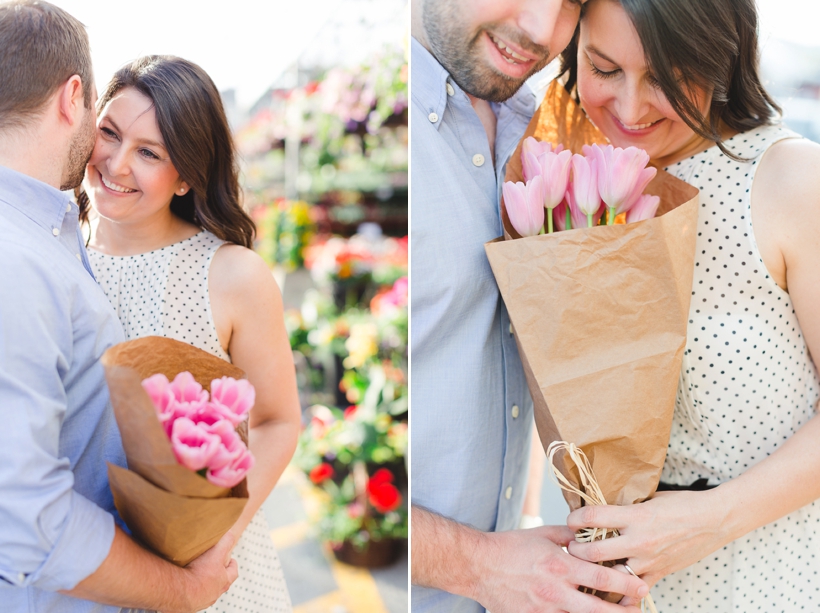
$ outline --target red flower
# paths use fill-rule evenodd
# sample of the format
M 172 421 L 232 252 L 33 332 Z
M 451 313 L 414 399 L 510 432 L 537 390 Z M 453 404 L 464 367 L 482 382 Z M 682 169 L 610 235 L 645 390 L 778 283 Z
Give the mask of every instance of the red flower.
M 379 468 L 373 475 L 369 480 L 368 487 L 368 492 L 370 492 L 371 488 L 385 483 L 392 483 L 394 480 L 394 476 L 391 471 L 385 468 Z
M 344 419 L 349 419 L 354 415 L 358 408 L 358 406 L 356 405 L 352 405 L 347 407 L 344 411 Z
M 312 468 L 309 474 L 309 477 L 312 482 L 317 485 L 332 477 L 335 471 L 333 470 L 332 466 L 326 463 L 322 463 Z
M 392 483 L 394 480 L 394 475 L 387 469 L 381 468 L 371 477 L 368 483 L 367 488 L 371 505 L 378 511 L 383 514 L 394 510 L 398 508 L 402 502 L 402 498 L 398 490 Z

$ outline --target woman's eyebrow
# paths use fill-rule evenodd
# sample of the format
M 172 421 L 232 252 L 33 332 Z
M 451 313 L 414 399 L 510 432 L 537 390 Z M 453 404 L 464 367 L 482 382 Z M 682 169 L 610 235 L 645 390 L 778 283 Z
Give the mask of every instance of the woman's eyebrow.
M 615 65 L 618 65 L 618 63 L 607 56 L 596 47 L 593 45 L 585 45 L 585 51 L 590 52 L 596 55 L 602 59 Z
M 141 143 L 161 148 L 166 149 L 163 143 L 148 139 L 137 139 L 137 141 Z M 114 120 L 109 116 L 105 116 L 104 119 L 108 121 L 114 128 L 118 132 L 122 135 L 122 130 L 118 126 Z

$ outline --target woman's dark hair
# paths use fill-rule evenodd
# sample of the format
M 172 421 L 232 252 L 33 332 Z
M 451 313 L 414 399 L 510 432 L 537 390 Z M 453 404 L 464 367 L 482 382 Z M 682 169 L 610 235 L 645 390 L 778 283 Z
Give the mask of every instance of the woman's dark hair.
M 242 207 L 234 145 L 219 93 L 209 76 L 196 64 L 177 57 L 152 55 L 137 59 L 116 72 L 98 101 L 98 115 L 119 91 L 132 87 L 153 101 L 157 122 L 172 163 L 180 176 L 191 188 L 182 196 L 175 194 L 171 202 L 171 210 L 175 215 L 212 233 L 222 240 L 251 248 L 255 232 L 255 224 Z M 88 197 L 84 192 L 78 196 L 82 222 L 88 218 Z
M 754 0 L 595 0 L 619 2 L 629 17 L 641 41 L 648 66 L 672 108 L 696 134 L 717 144 L 723 153 L 735 159 L 740 159 L 727 150 L 721 140 L 721 129 L 725 126 L 736 132 L 744 132 L 773 122 L 782 111 L 762 85 L 758 72 L 759 57 L 757 34 L 757 14 Z M 580 23 L 572 42 L 561 55 L 561 71 L 567 91 L 577 99 L 577 57 Z M 691 99 L 693 91 L 698 88 L 713 92 L 708 117 L 704 117 Z

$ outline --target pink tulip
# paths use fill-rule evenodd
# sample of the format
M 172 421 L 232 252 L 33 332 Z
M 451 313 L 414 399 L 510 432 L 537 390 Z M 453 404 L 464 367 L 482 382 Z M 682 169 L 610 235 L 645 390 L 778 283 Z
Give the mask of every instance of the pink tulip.
M 523 154 L 524 161 L 523 165 L 525 177 L 541 176 L 543 181 L 544 207 L 549 210 L 547 214 L 547 232 L 552 234 L 553 228 L 552 211 L 561 201 L 567 189 L 569 181 L 572 153 L 568 151 L 561 151 L 560 153 L 546 152 L 537 157 L 530 153 Z
M 165 375 L 160 373 L 151 376 L 142 381 L 142 386 L 148 394 L 157 411 L 160 416 L 170 412 L 169 407 L 175 400 L 170 388 L 170 383 Z
M 235 461 L 221 468 L 207 471 L 207 479 L 212 483 L 221 487 L 233 487 L 239 483 L 253 466 L 255 462 L 253 457 L 249 451 L 245 450 Z
M 554 210 L 556 226 L 560 230 L 588 227 L 589 221 L 587 215 L 580 210 L 575 203 L 571 190 L 568 190 L 564 199 Z M 602 202 L 598 210 L 592 215 L 593 226 L 597 225 L 605 210 L 605 206 Z M 567 228 L 567 210 L 569 210 L 571 227 Z
M 202 409 L 208 400 L 208 393 L 194 378 L 190 372 L 184 371 L 178 374 L 170 385 L 170 389 L 173 395 L 175 403 L 174 411 L 175 415 L 190 415 Z
M 539 141 L 533 137 L 527 137 L 524 141 L 521 154 L 522 164 L 523 165 L 527 154 L 531 154 L 538 158 L 539 158 L 546 153 L 559 153 L 563 151 L 563 145 L 559 144 L 554 150 L 552 144 L 548 142 L 543 142 Z M 524 171 L 524 176 L 525 182 L 530 180 L 534 175 L 528 177 L 526 169 Z
M 594 217 L 601 205 L 601 200 L 598 187 L 598 174 L 599 168 L 595 159 L 589 159 L 575 153 L 572 157 L 572 165 L 573 177 L 570 190 L 572 198 L 570 205 L 574 203 L 577 207 L 587 218 L 587 226 L 592 227 Z
M 219 437 L 220 443 L 218 449 L 208 464 L 208 468 L 214 470 L 219 469 L 234 462 L 247 450 L 239 435 L 230 421 L 223 419 L 203 428 L 208 432 Z
M 255 401 L 255 390 L 252 384 L 245 379 L 237 380 L 230 377 L 222 377 L 211 382 L 211 404 L 216 404 L 226 408 L 232 422 L 236 426 L 246 418 Z
M 626 222 L 630 223 L 654 218 L 661 199 L 657 196 L 647 194 L 641 195 L 627 213 Z
M 544 224 L 544 211 L 543 182 L 542 177 L 536 176 L 526 184 L 519 182 L 505 182 L 502 187 L 502 191 L 506 208 L 510 221 L 514 228 L 522 237 L 533 236 L 539 234 Z
M 218 436 L 207 431 L 203 425 L 197 424 L 185 417 L 179 417 L 173 423 L 171 438 L 172 449 L 177 460 L 180 464 L 192 470 L 197 471 L 207 467 L 214 455 L 218 452 L 221 441 Z
M 609 209 L 609 217 L 608 224 L 612 224 L 616 215 L 626 211 L 633 205 L 648 183 L 656 175 L 656 169 L 647 167 L 649 156 L 644 150 L 634 147 L 629 147 L 625 149 L 616 148 L 611 145 L 602 146 L 594 145 L 583 147 L 585 155 L 595 159 L 599 168 L 598 185 L 601 197 Z

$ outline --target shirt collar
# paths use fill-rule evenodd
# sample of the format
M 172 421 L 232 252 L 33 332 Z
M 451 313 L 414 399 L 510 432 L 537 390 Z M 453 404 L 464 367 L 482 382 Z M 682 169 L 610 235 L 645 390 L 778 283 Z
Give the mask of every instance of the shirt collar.
M 435 113 L 439 118 L 443 117 L 447 101 L 447 86 L 449 74 L 426 48 L 414 38 L 411 37 L 411 84 L 412 96 L 416 103 L 429 114 Z M 437 129 L 441 125 L 441 121 L 436 120 L 433 124 Z M 457 87 L 453 82 L 452 87 Z
M 435 113 L 439 118 L 443 117 L 448 98 L 447 89 L 448 84 L 452 87 L 456 95 L 466 95 L 450 76 L 446 70 L 428 50 L 416 39 L 411 37 L 412 73 L 411 72 L 412 96 L 416 103 L 429 114 Z M 505 107 L 529 121 L 535 110 L 536 100 L 532 90 L 526 82 L 512 97 L 502 103 L 491 103 L 492 110 L 498 115 L 501 107 Z M 441 125 L 441 121 L 433 122 L 437 129 Z
M 61 228 L 68 206 L 72 200 L 70 194 L 62 192 L 50 185 L 6 167 L 0 165 L 0 200 L 19 211 L 30 219 L 50 232 Z

